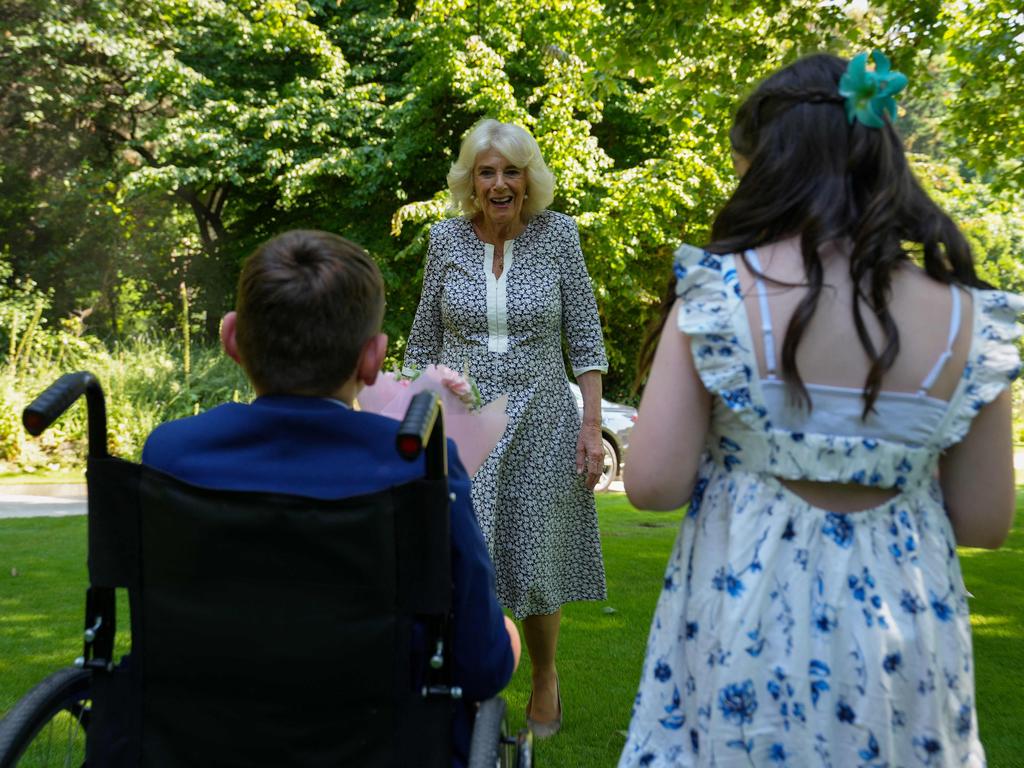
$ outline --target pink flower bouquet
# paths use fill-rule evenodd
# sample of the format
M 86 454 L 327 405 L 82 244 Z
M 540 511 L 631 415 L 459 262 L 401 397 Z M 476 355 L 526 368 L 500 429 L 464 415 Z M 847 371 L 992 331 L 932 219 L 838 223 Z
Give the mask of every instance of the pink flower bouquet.
M 430 365 L 414 378 L 404 378 L 393 372 L 381 373 L 374 384 L 363 389 L 357 397 L 358 408 L 401 421 L 413 396 L 421 391 L 429 389 L 437 392 L 441 397 L 446 434 L 456 443 L 461 460 L 470 476 L 474 475 L 498 442 L 507 425 L 508 419 L 506 412 L 508 398 L 506 394 L 485 405 L 481 405 L 480 394 L 473 382 L 445 366 Z

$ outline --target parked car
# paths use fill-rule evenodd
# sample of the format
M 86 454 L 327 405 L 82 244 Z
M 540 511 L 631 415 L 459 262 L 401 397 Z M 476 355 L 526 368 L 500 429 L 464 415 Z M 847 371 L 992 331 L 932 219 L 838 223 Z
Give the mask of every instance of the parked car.
M 614 481 L 620 478 L 625 464 L 630 433 L 637 416 L 637 411 L 633 407 L 601 399 L 602 422 L 601 427 L 604 452 L 602 473 L 595 488 L 597 492 L 606 491 Z M 570 387 L 582 414 L 582 395 L 578 386 L 570 381 Z

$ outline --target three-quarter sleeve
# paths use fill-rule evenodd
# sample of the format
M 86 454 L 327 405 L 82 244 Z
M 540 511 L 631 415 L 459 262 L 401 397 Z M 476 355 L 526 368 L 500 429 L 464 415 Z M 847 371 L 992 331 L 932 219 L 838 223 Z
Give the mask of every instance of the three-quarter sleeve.
M 606 374 L 608 366 L 600 320 L 590 278 L 586 266 L 580 244 L 578 229 L 574 220 L 566 217 L 568 233 L 566 245 L 561 261 L 561 287 L 562 323 L 568 343 L 568 354 L 575 377 L 593 369 Z
M 436 224 L 431 230 L 427 251 L 421 295 L 407 343 L 402 370 L 408 374 L 414 369 L 422 369 L 429 365 L 439 363 L 443 337 L 441 313 L 441 297 L 444 277 L 442 259 L 435 235 Z

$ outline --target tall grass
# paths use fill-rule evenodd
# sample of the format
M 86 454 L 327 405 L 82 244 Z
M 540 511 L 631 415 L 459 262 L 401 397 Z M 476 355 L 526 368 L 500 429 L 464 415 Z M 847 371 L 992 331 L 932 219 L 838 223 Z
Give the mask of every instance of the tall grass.
M 38 440 L 25 441 L 20 423 L 20 412 L 31 400 L 57 378 L 68 371 L 87 370 L 95 375 L 105 390 L 108 415 L 109 450 L 116 455 L 137 460 L 149 431 L 164 421 L 193 414 L 229 400 L 251 400 L 252 392 L 240 368 L 214 347 L 192 347 L 186 356 L 186 345 L 177 340 L 142 337 L 108 347 L 94 340 L 67 336 L 57 341 L 63 348 L 60 354 L 41 348 L 32 356 L 33 345 L 27 342 L 30 359 L 5 357 L 0 364 L 0 472 L 29 472 L 65 468 L 77 465 L 85 454 L 86 418 L 83 407 L 73 407 Z

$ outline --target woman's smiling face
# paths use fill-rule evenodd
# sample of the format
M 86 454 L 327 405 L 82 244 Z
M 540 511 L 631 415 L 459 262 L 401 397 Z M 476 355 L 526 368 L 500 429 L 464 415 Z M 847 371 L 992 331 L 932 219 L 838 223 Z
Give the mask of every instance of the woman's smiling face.
M 525 170 L 509 162 L 501 153 L 494 149 L 488 149 L 479 153 L 474 164 L 473 179 L 476 202 L 488 224 L 502 226 L 519 221 L 527 186 L 527 180 Z

